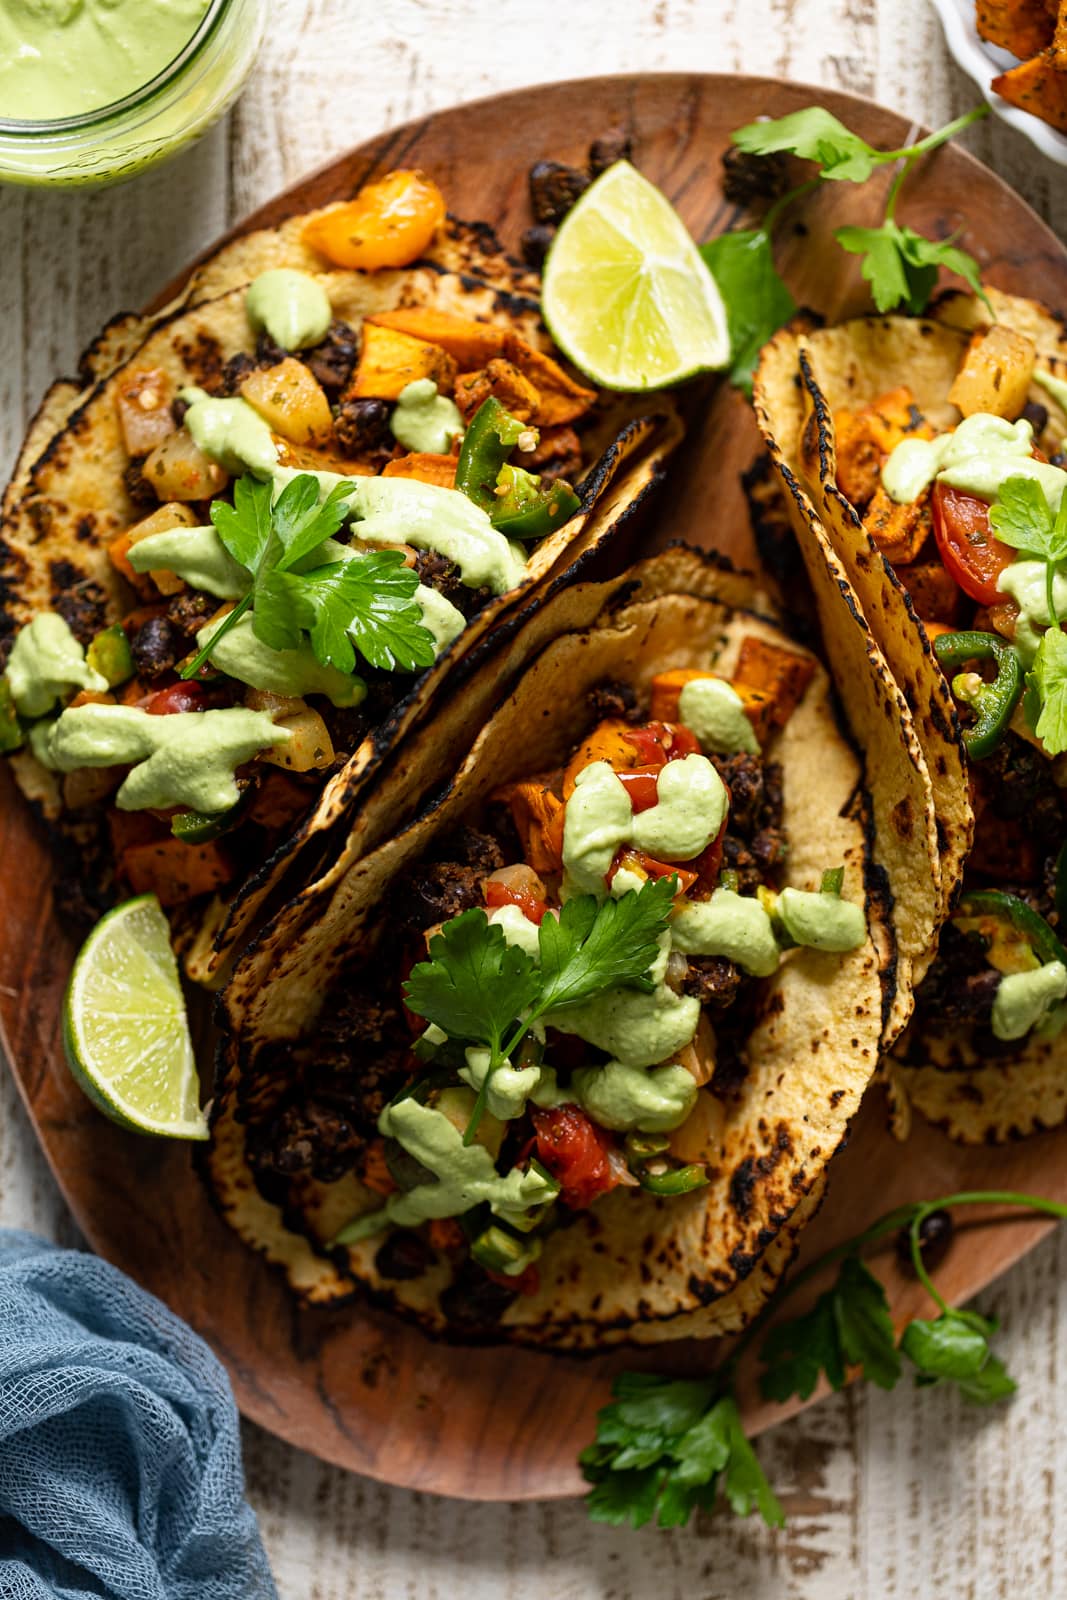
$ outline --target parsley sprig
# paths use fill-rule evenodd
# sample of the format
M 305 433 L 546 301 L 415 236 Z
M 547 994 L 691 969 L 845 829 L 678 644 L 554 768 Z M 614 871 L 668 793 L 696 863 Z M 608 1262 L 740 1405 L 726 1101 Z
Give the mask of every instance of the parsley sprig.
M 452 1040 L 489 1049 L 490 1059 L 463 1141 L 472 1142 L 484 1111 L 492 1074 L 510 1060 L 532 1027 L 549 1012 L 574 1005 L 623 984 L 649 991 L 654 987 L 648 974 L 659 953 L 659 937 L 666 930 L 673 901 L 674 881 L 668 878 L 644 883 L 640 889 L 600 904 L 592 895 L 572 897 L 557 913 L 546 914 L 539 928 L 539 963 L 520 947 L 508 944 L 499 925 L 490 923 L 484 911 L 476 907 L 447 922 L 429 944 L 429 960 L 415 965 L 404 987 L 407 1008 L 444 1030 Z
M 251 590 L 228 615 L 181 675 L 194 678 L 208 661 L 219 642 L 251 609 L 253 632 L 273 650 L 298 649 L 306 632 L 318 662 L 350 674 L 354 669 L 357 650 L 371 665 L 387 670 L 412 671 L 432 665 L 435 655 L 434 641 L 415 598 L 419 580 L 398 551 L 369 552 L 302 570 L 309 557 L 339 530 L 348 515 L 349 483 L 338 484 L 320 504 L 318 480 L 312 474 L 297 474 L 274 500 L 272 485 L 246 474 L 235 481 L 233 505 L 216 499 L 210 507 L 211 521 L 230 556 L 251 574 Z
M 784 1300 L 834 1263 L 840 1266 L 835 1281 L 802 1316 L 775 1324 L 763 1340 L 761 1389 L 769 1400 L 808 1399 L 821 1377 L 838 1391 L 852 1370 L 889 1390 L 910 1369 L 918 1386 L 953 1382 L 967 1401 L 988 1405 L 1014 1394 L 1016 1385 L 991 1347 L 996 1321 L 949 1305 L 933 1283 L 923 1259 L 922 1229 L 934 1212 L 972 1204 L 1012 1206 L 1060 1219 L 1067 1218 L 1067 1205 L 1032 1195 L 1002 1191 L 969 1191 L 899 1207 L 853 1238 L 831 1249 L 785 1283 L 736 1343 L 727 1361 L 703 1380 L 684 1379 L 648 1373 L 622 1373 L 613 1386 L 613 1402 L 599 1412 L 596 1440 L 578 1458 L 586 1480 L 592 1485 L 586 1504 L 593 1520 L 639 1527 L 654 1519 L 665 1528 L 685 1523 L 694 1509 L 712 1510 L 722 1495 L 740 1516 L 758 1510 L 768 1526 L 781 1526 L 785 1517 L 743 1430 L 734 1395 L 735 1373 L 743 1353 L 761 1337 Z M 913 1270 L 937 1309 L 936 1317 L 910 1320 L 897 1338 L 884 1288 L 862 1260 L 864 1249 L 905 1228 Z
M 841 227 L 834 234 L 842 249 L 863 256 L 862 271 L 880 313 L 901 306 L 914 315 L 925 310 L 942 266 L 962 277 L 984 299 L 977 262 L 951 240 L 930 240 L 895 220 L 896 205 L 904 182 L 917 161 L 989 112 L 985 103 L 911 145 L 885 152 L 874 148 L 821 106 L 807 108 L 778 119 L 752 123 L 734 132 L 732 143 L 755 157 L 785 152 L 818 165 L 818 175 L 776 200 L 758 228 L 724 234 L 702 246 L 701 253 L 718 284 L 726 306 L 732 349 L 731 381 L 748 393 L 759 350 L 796 310 L 795 301 L 773 264 L 773 231 L 784 210 L 824 181 L 866 182 L 879 167 L 901 163 L 888 193 L 883 221 L 877 228 Z
M 1054 626 L 1060 622 L 1054 599 L 1054 578 L 1057 564 L 1067 559 L 1067 496 L 1063 497 L 1057 513 L 1053 515 L 1041 485 L 1033 478 L 1020 475 L 1008 479 L 999 487 L 996 503 L 990 508 L 989 521 L 998 539 L 1021 553 L 1046 563 L 1046 594 L 1049 616 Z

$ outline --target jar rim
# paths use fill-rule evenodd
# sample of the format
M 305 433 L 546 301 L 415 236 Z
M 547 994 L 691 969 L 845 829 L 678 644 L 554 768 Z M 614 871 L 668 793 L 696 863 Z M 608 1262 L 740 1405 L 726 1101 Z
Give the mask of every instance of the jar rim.
M 213 34 L 232 0 L 212 0 L 209 9 L 185 45 L 153 78 L 124 97 L 94 109 L 70 117 L 35 120 L 0 117 L 0 134 L 15 137 L 54 136 L 86 129 L 140 107 L 160 93 L 198 56 Z

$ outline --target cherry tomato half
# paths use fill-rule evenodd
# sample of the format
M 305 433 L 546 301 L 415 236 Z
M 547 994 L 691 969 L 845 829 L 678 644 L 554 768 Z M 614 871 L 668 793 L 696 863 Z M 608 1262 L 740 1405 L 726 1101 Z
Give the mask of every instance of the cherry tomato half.
M 616 871 L 625 868 L 651 879 L 674 877 L 678 879 L 678 895 L 685 894 L 697 880 L 697 871 L 655 859 L 643 851 L 627 847 L 618 850 L 605 880 L 609 885 Z
M 654 807 L 658 802 L 657 777 L 661 767 L 647 767 L 623 771 L 617 771 L 616 775 L 626 790 L 634 813 L 639 813 Z
M 570 1103 L 546 1110 L 534 1110 L 532 1114 L 537 1137 L 537 1155 L 542 1164 L 561 1184 L 561 1200 L 574 1209 L 588 1207 L 597 1196 L 615 1187 L 617 1181 L 608 1159 L 611 1144 L 607 1135 L 593 1123 L 579 1107 Z
M 937 481 L 932 498 L 933 523 L 936 541 L 944 565 L 955 582 L 975 601 L 990 606 L 1003 602 L 1003 597 L 997 586 L 997 580 L 1006 567 L 1014 561 L 1016 552 L 996 539 L 989 525 L 989 506 L 985 501 Z

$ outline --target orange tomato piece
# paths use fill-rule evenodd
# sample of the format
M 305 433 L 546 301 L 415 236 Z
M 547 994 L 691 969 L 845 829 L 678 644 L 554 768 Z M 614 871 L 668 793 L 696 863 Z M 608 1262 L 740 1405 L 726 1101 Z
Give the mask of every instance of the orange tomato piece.
M 437 185 L 417 170 L 397 170 L 360 190 L 353 200 L 335 204 L 313 215 L 303 229 L 302 239 L 338 267 L 371 271 L 409 265 L 427 250 L 445 217 L 445 203 Z

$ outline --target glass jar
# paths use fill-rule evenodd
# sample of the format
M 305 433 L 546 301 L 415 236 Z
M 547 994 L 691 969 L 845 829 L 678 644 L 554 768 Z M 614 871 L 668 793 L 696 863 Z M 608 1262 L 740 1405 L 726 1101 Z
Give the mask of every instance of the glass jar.
M 253 64 L 264 31 L 268 0 L 214 0 L 185 48 L 155 78 L 120 101 L 77 116 L 41 122 L 0 119 L 0 181 L 61 187 L 106 184 L 124 180 L 159 162 L 201 135 L 228 107 L 243 86 Z

